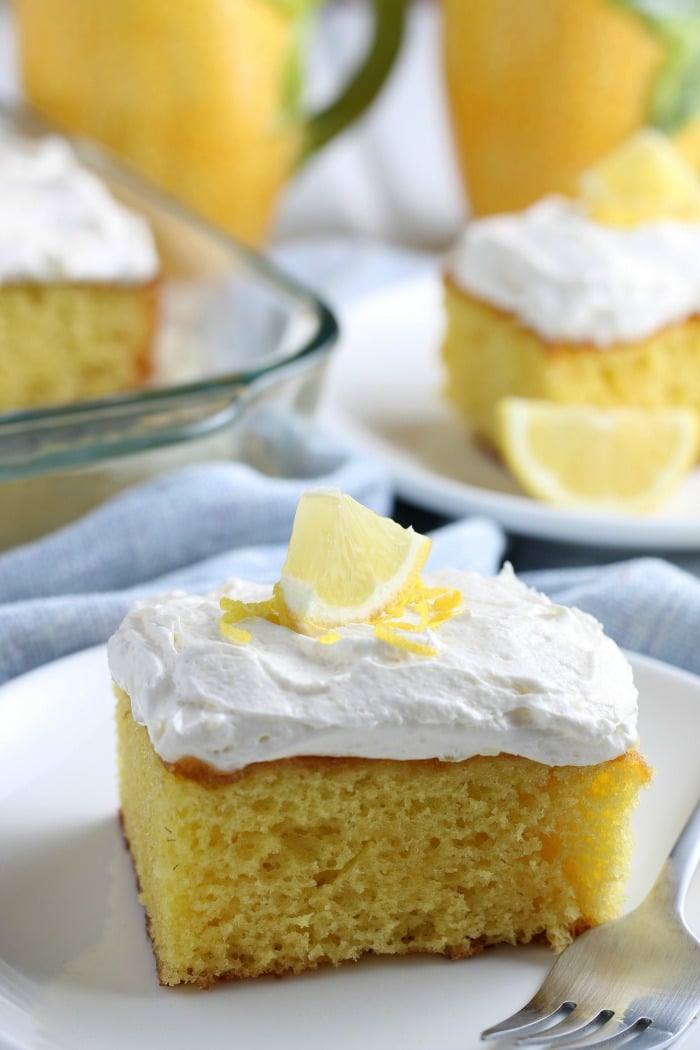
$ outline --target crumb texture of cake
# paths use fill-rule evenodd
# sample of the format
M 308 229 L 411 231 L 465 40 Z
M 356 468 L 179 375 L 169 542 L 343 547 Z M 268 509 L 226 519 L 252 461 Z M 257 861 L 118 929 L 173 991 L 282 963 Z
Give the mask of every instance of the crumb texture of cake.
M 178 774 L 165 766 L 152 747 L 146 730 L 132 719 L 130 699 L 118 689 L 118 735 L 123 828 L 134 860 L 161 984 L 194 983 L 204 987 L 216 980 L 301 972 L 325 963 L 340 964 L 369 952 L 392 956 L 424 951 L 460 958 L 497 943 L 524 943 L 543 938 L 559 951 L 580 931 L 618 914 L 631 852 L 630 813 L 649 774 L 644 761 L 633 750 L 614 760 L 583 767 L 553 767 L 515 756 L 479 756 L 460 762 L 303 758 L 253 764 L 230 782 L 207 782 Z
M 469 224 L 449 257 L 445 282 L 447 324 L 442 354 L 447 376 L 445 397 L 482 438 L 498 448 L 496 409 L 497 401 L 509 395 L 596 406 L 688 407 L 700 412 L 700 223 L 665 219 L 627 228 L 610 228 L 586 216 L 578 202 L 549 197 L 521 213 L 487 218 Z
M 151 371 L 151 350 L 157 307 L 157 292 L 154 283 L 140 289 L 120 287 L 28 284 L 0 287 L 0 410 L 67 403 L 141 387 Z
M 419 619 L 412 627 L 423 649 L 386 643 L 368 623 L 347 623 L 315 636 L 289 629 L 269 612 L 274 588 L 234 579 L 209 596 L 172 595 L 136 604 L 108 644 L 109 661 L 116 692 L 121 813 L 162 984 L 208 985 L 217 980 L 289 973 L 357 959 L 367 953 L 386 955 L 428 952 L 463 958 L 493 944 L 544 940 L 560 951 L 577 933 L 618 913 L 631 860 L 631 814 L 650 771 L 637 750 L 637 694 L 628 662 L 591 616 L 558 606 L 521 583 L 508 566 L 495 578 L 448 570 L 423 576 L 427 594 L 458 592 L 459 604 L 434 628 Z M 227 638 L 222 611 L 240 600 L 246 629 Z
M 29 140 L 0 127 L 0 410 L 59 404 L 138 388 L 149 374 L 156 325 L 159 264 L 154 239 L 145 220 L 120 204 L 97 177 L 80 165 L 68 143 L 56 137 Z

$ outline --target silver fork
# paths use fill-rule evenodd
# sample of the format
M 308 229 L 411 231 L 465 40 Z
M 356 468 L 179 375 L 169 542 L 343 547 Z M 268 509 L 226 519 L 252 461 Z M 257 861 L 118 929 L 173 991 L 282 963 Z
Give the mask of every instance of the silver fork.
M 700 943 L 688 928 L 683 912 L 684 898 L 700 857 L 700 801 L 684 827 L 649 895 L 633 912 L 585 932 L 559 956 L 538 992 L 521 1010 L 480 1034 L 486 1040 L 516 1035 L 517 1045 L 542 1046 L 553 1050 L 628 1047 L 632 1050 L 659 1050 L 670 1045 L 690 1026 L 700 1007 Z

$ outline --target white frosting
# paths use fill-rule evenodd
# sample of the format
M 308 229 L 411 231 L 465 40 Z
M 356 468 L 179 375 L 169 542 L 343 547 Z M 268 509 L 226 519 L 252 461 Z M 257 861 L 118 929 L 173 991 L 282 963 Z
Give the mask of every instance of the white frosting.
M 197 598 L 178 593 L 134 606 L 108 644 L 112 678 L 131 698 L 134 719 L 147 727 L 154 749 L 168 763 L 190 755 L 221 772 L 232 772 L 251 763 L 301 755 L 363 756 L 369 758 L 462 760 L 472 756 L 509 752 L 549 764 L 590 764 L 616 757 L 636 743 L 637 697 L 629 664 L 595 619 L 579 611 L 558 606 L 519 582 L 508 566 L 496 579 L 455 571 L 426 574 L 426 582 L 460 589 L 464 603 L 457 615 L 430 633 L 438 655 L 422 657 L 377 640 L 370 625 L 356 624 L 337 629 L 342 640 L 327 645 L 259 618 L 242 624 L 253 636 L 247 644 L 224 640 L 219 633 L 219 594 Z M 221 593 L 253 602 L 269 597 L 271 588 L 232 580 Z
M 69 145 L 57 136 L 32 141 L 0 128 L 0 283 L 37 282 L 113 282 L 125 284 L 139 283 L 154 277 L 159 269 L 157 253 L 149 227 L 143 219 L 117 202 L 100 180 L 80 165 Z
M 590 343 L 601 348 L 617 343 L 645 339 L 670 323 L 681 321 L 700 311 L 700 223 L 660 221 L 629 228 L 612 228 L 588 219 L 574 201 L 549 196 L 525 211 L 474 220 L 467 225 L 447 264 L 456 283 L 477 297 L 512 314 L 547 341 Z

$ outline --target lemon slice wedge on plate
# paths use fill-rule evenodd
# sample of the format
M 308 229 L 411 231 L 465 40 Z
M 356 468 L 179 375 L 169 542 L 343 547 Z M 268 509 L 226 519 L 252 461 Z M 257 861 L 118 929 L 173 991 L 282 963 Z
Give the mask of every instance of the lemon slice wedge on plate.
M 699 428 L 697 415 L 691 409 L 618 407 L 606 409 L 583 405 L 560 405 L 552 402 L 512 397 L 503 399 L 498 406 L 502 455 L 509 468 L 528 494 L 553 504 L 572 507 L 589 507 L 612 512 L 633 513 L 648 511 L 660 505 L 685 477 L 698 456 Z
M 388 610 L 400 606 L 413 589 L 431 548 L 430 539 L 375 513 L 339 490 L 318 488 L 304 492 L 298 504 L 286 559 L 276 591 L 282 600 L 286 618 L 297 631 L 311 632 L 353 622 L 374 622 Z

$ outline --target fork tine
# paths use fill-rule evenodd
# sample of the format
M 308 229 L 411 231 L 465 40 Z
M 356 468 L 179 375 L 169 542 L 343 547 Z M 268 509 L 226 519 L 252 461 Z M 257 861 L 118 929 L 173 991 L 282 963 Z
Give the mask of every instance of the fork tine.
M 639 1036 L 631 1041 L 628 1045 L 635 1050 L 662 1050 L 676 1041 L 687 1030 L 688 1025 L 675 1032 L 671 1032 L 667 1030 L 654 1027 L 653 1021 L 647 1028 L 643 1029 Z
M 578 1009 L 573 1011 L 568 1015 L 563 1020 L 542 1032 L 523 1036 L 517 1039 L 517 1045 L 531 1046 L 535 1044 L 547 1047 L 557 1047 L 565 1044 L 568 1039 L 579 1039 L 592 1034 L 608 1022 L 614 1015 L 613 1010 L 602 1010 L 593 1016 L 582 1017 Z
M 640 1041 L 648 1029 L 651 1023 L 648 1018 L 642 1018 L 618 1028 L 613 1034 L 604 1035 L 600 1038 L 589 1041 L 587 1037 L 590 1033 L 583 1033 L 570 1039 L 565 1035 L 561 1041 L 551 1041 L 548 1045 L 549 1050 L 553 1048 L 557 1050 L 612 1050 L 621 1046 L 630 1047 L 630 1050 L 640 1050 L 645 1047 L 644 1043 Z M 646 1050 L 655 1050 L 669 1043 L 652 1043 L 646 1044 Z M 586 1039 L 585 1043 L 580 1041 Z
M 553 1010 L 544 1010 L 539 1007 L 535 998 L 521 1009 L 501 1022 L 484 1030 L 479 1037 L 484 1041 L 505 1036 L 516 1036 L 538 1030 L 548 1023 L 554 1023 L 564 1015 L 568 1015 L 575 1007 L 574 1002 L 565 1002 Z

